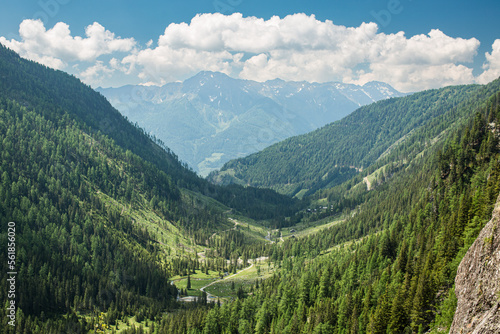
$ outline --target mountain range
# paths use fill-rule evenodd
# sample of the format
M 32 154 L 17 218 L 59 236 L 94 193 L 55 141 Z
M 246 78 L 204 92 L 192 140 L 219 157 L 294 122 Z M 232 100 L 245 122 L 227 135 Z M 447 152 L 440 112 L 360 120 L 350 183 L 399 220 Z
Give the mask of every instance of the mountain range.
M 169 83 L 161 87 L 153 86 L 126 86 L 118 88 L 97 88 L 105 96 L 113 106 L 131 121 L 142 127 L 149 133 L 164 142 L 186 163 L 203 177 L 232 159 L 242 157 L 261 150 L 270 145 L 290 137 L 311 131 L 344 117 L 359 107 L 376 101 L 406 95 L 397 91 L 389 85 L 381 82 L 370 82 L 362 86 L 332 82 L 324 83 L 288 82 L 278 79 L 261 83 L 254 81 L 235 79 L 219 72 L 202 72 L 182 82 Z

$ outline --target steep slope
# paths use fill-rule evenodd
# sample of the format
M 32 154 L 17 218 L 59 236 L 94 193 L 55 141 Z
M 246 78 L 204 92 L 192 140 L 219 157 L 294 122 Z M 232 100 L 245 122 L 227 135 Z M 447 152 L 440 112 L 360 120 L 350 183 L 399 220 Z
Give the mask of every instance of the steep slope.
M 99 312 L 107 312 L 107 322 L 114 322 L 118 316 L 132 315 L 152 318 L 175 306 L 176 288 L 168 283 L 169 277 L 196 266 L 193 259 L 214 232 L 231 228 L 223 213 L 233 208 L 260 216 L 279 215 L 291 210 L 292 200 L 268 190 L 214 187 L 181 164 L 173 153 L 156 143 L 140 129 L 131 124 L 100 95 L 73 77 L 21 58 L 13 52 L 0 45 L 0 220 L 3 226 L 12 221 L 15 225 L 15 244 L 16 260 L 13 269 L 8 269 L 6 260 L 1 265 L 0 299 L 3 305 L 8 301 L 8 272 L 17 272 L 16 285 L 17 330 L 32 333 L 83 333 L 95 328 Z M 0 241 L 6 246 L 8 239 L 7 228 L 0 230 Z M 206 198 L 205 194 L 227 201 L 231 208 Z M 0 247 L 0 257 L 7 258 L 7 247 Z M 1 316 L 6 319 L 4 307 Z
M 449 87 L 417 93 L 410 96 L 382 101 L 360 108 L 343 119 L 307 134 L 291 138 L 271 146 L 258 153 L 226 163 L 220 171 L 212 173 L 209 178 L 212 182 L 220 184 L 234 183 L 271 188 L 286 194 L 293 195 L 307 190 L 311 191 L 341 183 L 386 155 L 397 145 L 401 145 L 418 130 L 428 128 L 427 140 L 432 139 L 462 116 L 459 105 L 470 99 L 477 99 L 481 86 L 472 86 Z M 433 121 L 438 118 L 444 119 L 438 127 L 433 125 Z
M 26 108 L 9 99 L 0 98 L 0 138 L 2 145 L 0 200 L 0 218 L 3 227 L 10 221 L 15 222 L 15 251 L 17 255 L 14 267 L 7 271 L 6 262 L 2 264 L 2 278 L 0 298 L 4 304 L 7 299 L 7 272 L 16 271 L 16 307 L 18 314 L 16 322 L 18 329 L 26 328 L 27 332 L 53 332 L 59 325 L 59 332 L 82 332 L 89 324 L 70 315 L 74 312 L 91 313 L 93 309 L 114 312 L 132 312 L 138 305 L 148 304 L 147 312 L 155 312 L 172 306 L 177 291 L 165 283 L 170 275 L 159 257 L 166 249 L 161 247 L 144 224 L 137 224 L 128 213 L 141 208 L 158 211 L 160 224 L 189 215 L 177 189 L 169 177 L 135 155 L 120 149 L 104 136 L 88 133 L 68 118 L 53 122 L 42 115 L 52 111 L 39 105 Z M 199 214 L 192 210 L 193 224 L 202 223 Z M 0 240 L 7 244 L 7 229 L 2 229 Z M 0 256 L 7 257 L 6 248 L 2 247 Z M 41 325 L 48 317 L 55 321 Z M 57 318 L 66 313 L 68 318 Z
M 287 207 L 294 202 L 283 196 L 277 196 L 268 191 L 263 192 L 235 187 L 225 189 L 214 187 L 203 179 L 199 177 L 185 164 L 180 162 L 176 154 L 160 140 L 145 133 L 143 129 L 132 124 L 122 115 L 102 96 L 75 78 L 62 72 L 49 69 L 34 62 L 25 61 L 16 54 L 1 46 L 2 56 L 0 60 L 0 91 L 3 96 L 16 101 L 25 107 L 43 106 L 38 112 L 51 121 L 56 122 L 62 119 L 71 119 L 90 133 L 101 133 L 112 139 L 118 146 L 135 154 L 141 158 L 153 164 L 159 169 L 167 174 L 179 188 L 185 188 L 196 191 L 215 198 L 219 200 L 224 199 L 231 202 L 231 206 L 250 215 L 256 214 L 259 218 L 272 216 L 277 212 L 283 214 L 291 212 Z M 243 193 L 247 202 L 234 200 L 237 194 Z M 260 208 L 251 212 L 247 203 L 251 206 Z
M 360 86 L 337 83 L 327 83 L 287 82 L 280 80 L 274 80 L 262 83 L 231 78 L 224 74 L 213 72 L 202 72 L 197 75 L 182 82 L 168 84 L 162 87 L 127 86 L 118 88 L 97 89 L 124 115 L 166 143 L 187 163 L 203 176 L 232 159 L 248 155 L 286 138 L 311 131 L 345 116 L 360 106 L 380 100 L 403 95 L 385 83 L 373 82 Z
M 0 91 L 4 97 L 15 100 L 27 108 L 43 105 L 45 109 L 39 112 L 44 112 L 43 116 L 52 121 L 57 121 L 69 114 L 80 125 L 101 133 L 110 137 L 120 146 L 131 151 L 146 160 L 154 163 L 162 169 L 166 170 L 178 180 L 182 180 L 191 184 L 195 184 L 199 181 L 195 174 L 184 168 L 175 155 L 165 145 L 158 145 L 153 142 L 151 137 L 145 135 L 143 130 L 131 124 L 103 97 L 77 79 L 60 71 L 51 70 L 34 62 L 27 62 L 16 54 L 1 46 L 2 54 L 0 68 Z
M 15 265 L 9 271 L 3 262 L 0 299 L 4 305 L 7 300 L 7 272 L 17 272 L 16 289 L 17 330 L 29 332 L 84 332 L 94 325 L 83 318 L 76 318 L 75 313 L 91 316 L 97 311 L 107 311 L 112 318 L 123 312 L 127 314 L 144 312 L 152 315 L 173 307 L 177 293 L 175 288 L 165 283 L 175 272 L 167 266 L 166 253 L 174 255 L 167 233 L 187 244 L 198 238 L 204 240 L 213 230 L 226 226 L 225 221 L 208 207 L 195 204 L 183 194 L 177 184 L 194 185 L 200 182 L 195 174 L 182 167 L 173 154 L 168 153 L 128 122 L 101 96 L 68 75 L 20 58 L 17 54 L 0 45 L 0 140 L 2 144 L 0 170 L 0 219 L 3 227 L 9 222 L 15 223 Z M 194 231 L 185 236 L 172 232 L 173 228 Z M 7 229 L 1 229 L 0 240 L 7 244 Z M 101 120 L 109 120 L 114 126 L 103 126 Z M 7 258 L 7 248 L 1 247 L 1 256 Z M 147 213 L 154 221 L 143 218 Z
M 456 334 L 465 332 L 477 334 L 492 334 L 500 332 L 500 250 L 500 197 L 496 204 L 492 218 L 482 230 L 474 243 L 470 248 L 460 264 L 455 282 L 455 291 L 458 299 L 457 307 L 452 325 L 449 334 Z

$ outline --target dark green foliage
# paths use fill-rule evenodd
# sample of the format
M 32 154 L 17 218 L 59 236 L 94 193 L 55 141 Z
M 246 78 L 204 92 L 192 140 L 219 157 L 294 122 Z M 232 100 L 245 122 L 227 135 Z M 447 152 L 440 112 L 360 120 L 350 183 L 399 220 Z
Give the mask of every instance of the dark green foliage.
M 156 196 L 161 199 L 158 209 L 166 216 L 176 217 L 176 213 L 168 208 L 182 206 L 179 200 L 179 192 L 166 175 L 154 171 L 153 167 L 116 148 L 102 136 L 90 137 L 73 124 L 60 121 L 57 125 L 36 113 L 8 100 L 0 100 L 0 140 L 3 144 L 0 172 L 2 180 L 0 188 L 0 221 L 16 221 L 16 243 L 18 274 L 17 286 L 19 291 L 17 305 L 26 316 L 41 317 L 42 311 L 48 318 L 71 310 L 90 311 L 95 307 L 105 310 L 113 303 L 118 310 L 130 313 L 140 304 L 147 303 L 151 311 L 155 312 L 172 304 L 176 291 L 169 285 L 164 284 L 170 274 L 155 260 L 158 251 L 147 232 L 135 226 L 131 220 L 121 215 L 118 210 L 110 206 L 98 195 L 102 192 L 127 202 L 127 185 L 133 189 L 132 193 Z M 6 300 L 6 269 L 3 264 L 0 300 Z M 122 165 L 122 171 L 107 162 L 111 158 L 115 161 L 128 161 Z M 153 188 L 153 182 L 148 179 L 148 172 L 153 173 L 156 180 L 162 180 Z M 0 233 L 0 239 L 3 244 L 7 244 L 6 229 Z M 2 246 L 0 255 L 6 258 L 6 249 Z M 139 200 L 131 200 L 130 204 L 137 205 Z M 35 325 L 27 320 L 26 327 Z
M 283 219 L 284 217 L 293 215 L 296 211 L 305 205 L 293 198 L 279 194 L 272 190 L 268 189 L 262 189 L 251 187 L 245 187 L 235 184 L 222 187 L 216 187 L 216 194 L 211 196 L 221 202 L 231 207 L 245 215 L 254 219 L 272 219 L 276 220 Z
M 175 224 L 202 245 L 214 231 L 228 227 L 220 208 L 213 208 L 181 193 L 183 187 L 224 201 L 249 215 L 268 217 L 275 214 L 288 215 L 295 200 L 272 192 L 240 187 L 223 188 L 211 185 L 186 168 L 168 148 L 125 119 L 100 95 L 73 77 L 26 60 L 0 45 L 0 141 L 1 145 L 0 182 L 0 222 L 16 221 L 16 243 L 18 255 L 18 308 L 26 317 L 19 317 L 17 330 L 31 332 L 38 326 L 45 326 L 47 332 L 60 327 L 73 318 L 62 316 L 72 311 L 84 313 L 110 310 L 109 321 L 113 323 L 117 311 L 126 315 L 138 314 L 150 319 L 175 305 L 176 288 L 167 283 L 169 276 L 197 268 L 193 260 L 182 258 L 165 264 L 163 249 L 148 231 L 123 214 L 125 208 L 153 210 L 156 215 Z M 6 269 L 3 261 L 0 300 L 6 301 Z M 77 321 L 72 324 L 82 330 L 93 325 Z M 6 228 L 0 232 L 0 240 L 6 245 Z M 0 255 L 6 259 L 6 249 L 1 247 Z

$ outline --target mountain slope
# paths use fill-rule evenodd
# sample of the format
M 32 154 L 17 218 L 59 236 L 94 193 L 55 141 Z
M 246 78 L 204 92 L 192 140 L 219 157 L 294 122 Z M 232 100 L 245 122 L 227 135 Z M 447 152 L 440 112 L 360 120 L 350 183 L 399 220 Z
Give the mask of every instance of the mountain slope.
M 265 217 L 283 215 L 291 210 L 295 201 L 271 191 L 238 187 L 221 188 L 211 185 L 181 164 L 173 153 L 157 144 L 139 128 L 132 125 L 100 95 L 73 77 L 21 58 L 13 52 L 0 45 L 0 141 L 1 145 L 0 180 L 0 220 L 5 227 L 8 221 L 15 223 L 17 287 L 17 330 L 28 332 L 88 332 L 98 321 L 99 312 L 107 312 L 107 322 L 114 322 L 119 315 L 152 318 L 176 306 L 177 289 L 168 283 L 169 277 L 200 267 L 194 259 L 213 233 L 232 227 L 223 213 L 232 209 Z M 4 305 L 8 299 L 7 262 L 3 261 L 1 267 L 0 299 Z M 8 243 L 7 228 L 0 231 L 0 242 Z M 208 195 L 229 203 L 230 208 L 206 197 Z M 227 270 L 227 263 L 219 260 L 218 270 Z M 0 256 L 7 258 L 7 248 L 0 247 Z M 214 261 L 205 268 L 216 269 Z
M 461 115 L 456 106 L 476 96 L 482 87 L 472 85 L 470 86 L 459 86 L 427 91 L 400 98 L 382 101 L 360 108 L 343 119 L 307 134 L 291 138 L 273 145 L 258 153 L 226 163 L 220 171 L 212 173 L 209 178 L 212 182 L 222 184 L 233 183 L 272 188 L 281 192 L 292 195 L 309 190 L 309 193 L 321 188 L 338 184 L 355 175 L 357 171 L 362 170 L 389 153 L 394 146 L 403 145 L 406 140 L 420 129 L 428 128 L 428 139 L 432 139 L 451 124 L 459 119 Z M 445 120 L 439 127 L 431 126 L 433 121 L 441 117 Z
M 425 133 L 421 133 L 420 144 L 414 136 L 408 139 L 409 146 L 397 145 L 379 163 L 394 164 L 382 182 L 369 191 L 362 185 L 361 175 L 337 187 L 344 191 L 335 192 L 338 197 L 345 196 L 347 200 L 361 200 L 351 206 L 346 200 L 342 209 L 345 219 L 318 233 L 301 238 L 290 238 L 270 248 L 267 254 L 278 271 L 266 280 L 256 282 L 242 293 L 243 298 L 205 313 L 205 320 L 192 325 L 199 315 L 168 316 L 162 330 L 172 333 L 182 333 L 181 328 L 191 325 L 191 330 L 224 332 L 236 328 L 242 331 L 260 333 L 444 333 L 450 328 L 457 304 L 454 284 L 458 266 L 470 246 L 477 240 L 473 249 L 486 257 L 467 262 L 490 275 L 498 271 L 494 264 L 497 258 L 491 252 L 498 244 L 493 235 L 495 231 L 490 224 L 483 235 L 478 234 L 491 218 L 494 205 L 500 191 L 500 125 L 500 80 L 479 88 L 476 95 L 457 109 L 464 117 L 447 128 L 435 143 L 425 142 Z M 495 281 L 477 285 L 471 284 L 465 290 L 461 284 L 463 276 L 457 282 L 457 296 L 463 300 L 463 294 L 474 305 L 456 316 L 467 314 L 472 316 L 494 312 L 498 305 L 498 296 L 494 296 Z M 458 323 L 457 333 L 467 331 L 471 323 Z M 322 204 L 328 208 L 337 198 L 322 198 Z M 438 131 L 447 122 L 445 117 L 435 122 Z M 489 328 L 496 328 L 495 317 L 490 317 Z M 315 213 L 304 213 L 313 221 Z
M 453 322 L 450 328 L 450 334 L 461 333 L 464 328 L 478 334 L 491 334 L 500 332 L 500 313 L 498 309 L 500 305 L 500 265 L 500 197 L 496 203 L 491 219 L 481 231 L 475 242 L 470 248 L 460 264 L 455 281 L 457 299 L 457 307 Z
M 277 210 L 283 212 L 286 206 L 293 202 L 282 196 L 275 196 L 272 200 L 269 191 L 261 192 L 250 189 L 236 188 L 225 189 L 214 187 L 198 176 L 185 164 L 180 162 L 176 154 L 160 140 L 153 136 L 147 135 L 143 129 L 133 125 L 115 109 L 111 105 L 104 97 L 82 83 L 77 79 L 60 71 L 51 70 L 34 62 L 28 62 L 2 46 L 2 54 L 0 70 L 0 91 L 4 96 L 17 101 L 27 108 L 39 105 L 45 107 L 38 111 L 49 120 L 56 122 L 61 119 L 70 118 L 74 120 L 88 132 L 99 132 L 111 138 L 118 146 L 135 154 L 141 158 L 153 164 L 168 175 L 178 187 L 194 190 L 218 199 L 235 197 L 235 191 L 246 193 L 246 199 L 252 201 L 253 206 L 263 205 L 266 207 L 283 203 L 282 208 Z M 245 210 L 247 204 L 232 200 L 232 205 L 236 205 L 236 209 Z M 259 209 L 259 215 L 268 216 L 276 212 L 274 207 L 268 211 Z M 246 210 L 246 214 L 253 214 Z
M 244 156 L 263 149 L 271 144 L 289 137 L 308 132 L 345 116 L 360 106 L 380 100 L 403 95 L 385 83 L 373 82 L 360 86 L 337 83 L 327 83 L 287 82 L 280 80 L 274 80 L 262 83 L 231 78 L 222 73 L 210 72 L 200 72 L 199 74 L 181 83 L 170 83 L 162 87 L 126 86 L 119 88 L 98 89 L 125 116 L 168 144 L 183 160 L 204 176 L 231 159 Z
M 53 122 L 40 114 L 52 112 L 49 108 L 40 113 L 42 106 L 26 108 L 11 100 L 2 98 L 0 102 L 0 136 L 2 143 L 2 163 L 0 169 L 2 184 L 0 188 L 0 219 L 3 224 L 11 220 L 16 226 L 15 245 L 17 255 L 15 269 L 17 273 L 17 328 L 26 328 L 27 332 L 50 332 L 56 330 L 52 326 L 63 326 L 65 332 L 82 332 L 88 323 L 69 316 L 75 312 L 90 313 L 94 308 L 104 311 L 129 312 L 136 307 L 127 308 L 129 303 L 150 305 L 147 312 L 172 306 L 177 291 L 164 283 L 170 276 L 158 258 L 163 252 L 142 224 L 136 224 L 123 210 L 146 205 L 146 201 L 158 199 L 157 209 L 163 219 L 180 217 L 169 207 L 183 206 L 178 189 L 162 174 L 136 156 L 119 149 L 107 138 L 97 135 L 91 136 L 69 119 Z M 1 302 L 7 301 L 6 273 L 8 269 L 3 265 Z M 47 317 L 55 319 L 62 314 L 69 314 L 68 318 L 42 325 Z M 7 244 L 6 230 L 2 230 L 0 240 Z M 2 247 L 1 255 L 7 257 L 6 248 Z M 120 204 L 114 206 L 109 197 Z

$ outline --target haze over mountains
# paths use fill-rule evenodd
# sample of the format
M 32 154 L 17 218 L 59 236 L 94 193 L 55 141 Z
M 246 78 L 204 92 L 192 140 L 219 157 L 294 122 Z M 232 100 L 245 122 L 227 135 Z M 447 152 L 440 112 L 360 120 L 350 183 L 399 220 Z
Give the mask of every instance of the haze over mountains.
M 219 72 L 201 72 L 195 76 L 182 82 L 169 83 L 161 87 L 151 86 L 125 86 L 118 88 L 102 88 L 98 89 L 122 114 L 162 141 L 196 172 L 203 176 L 218 168 L 231 159 L 242 157 L 261 150 L 272 144 L 293 136 L 309 132 L 344 117 L 359 107 L 379 100 L 407 95 L 397 91 L 389 85 L 381 82 L 370 82 L 362 86 L 332 82 L 326 83 L 288 82 L 278 79 L 261 83 L 253 81 L 235 79 Z

